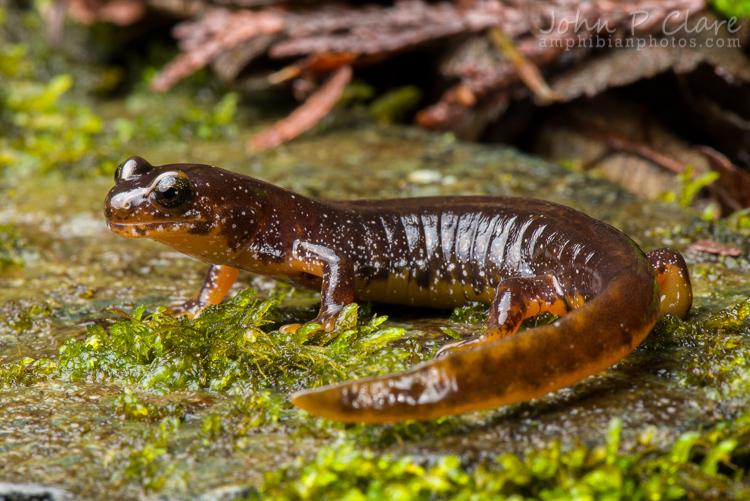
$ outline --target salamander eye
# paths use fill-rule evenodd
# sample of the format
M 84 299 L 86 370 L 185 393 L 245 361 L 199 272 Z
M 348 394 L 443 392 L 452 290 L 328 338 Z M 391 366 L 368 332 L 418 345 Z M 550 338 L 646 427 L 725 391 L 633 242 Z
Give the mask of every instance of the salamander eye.
M 167 176 L 159 181 L 154 191 L 156 202 L 164 208 L 172 209 L 180 207 L 190 201 L 193 192 L 191 184 L 187 178 L 178 176 Z

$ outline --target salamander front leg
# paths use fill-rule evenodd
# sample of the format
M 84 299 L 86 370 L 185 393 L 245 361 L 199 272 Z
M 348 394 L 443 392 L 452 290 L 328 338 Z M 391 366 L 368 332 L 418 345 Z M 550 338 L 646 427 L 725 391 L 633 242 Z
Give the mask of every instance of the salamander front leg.
M 239 273 L 238 269 L 229 266 L 211 265 L 206 275 L 202 286 L 198 294 L 191 299 L 180 304 L 171 307 L 170 310 L 174 315 L 187 315 L 191 318 L 198 316 L 206 307 L 220 303 L 236 280 Z
M 536 277 L 527 278 L 515 277 L 504 280 L 498 285 L 496 294 L 491 305 L 490 315 L 484 332 L 477 337 L 449 343 L 441 347 L 436 354 L 436 358 L 444 356 L 452 352 L 476 347 L 515 333 L 525 319 L 530 318 L 544 312 L 549 312 L 556 315 L 564 315 L 570 310 L 563 291 L 554 275 L 545 275 Z
M 319 324 L 324 331 L 329 332 L 334 328 L 339 313 L 344 307 L 354 301 L 354 286 L 355 282 L 353 265 L 349 257 L 337 255 L 331 248 L 299 241 L 294 244 L 293 254 L 295 258 L 304 262 L 313 271 L 319 271 L 322 275 L 321 300 L 321 308 L 316 318 L 305 325 Z M 293 331 L 300 327 L 299 323 L 282 326 L 281 330 L 286 332 Z

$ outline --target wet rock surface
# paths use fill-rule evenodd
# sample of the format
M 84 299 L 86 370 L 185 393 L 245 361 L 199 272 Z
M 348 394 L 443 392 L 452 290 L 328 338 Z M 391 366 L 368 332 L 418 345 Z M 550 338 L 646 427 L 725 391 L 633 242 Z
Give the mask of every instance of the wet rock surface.
M 319 449 L 348 434 L 361 433 L 379 453 L 406 455 L 428 462 L 439 455 L 456 454 L 468 467 L 507 451 L 517 453 L 549 443 L 601 445 L 612 418 L 622 419 L 621 448 L 628 450 L 644 443 L 666 451 L 681 433 L 710 427 L 737 414 L 746 404 L 744 397 L 726 397 L 709 388 L 684 383 L 687 360 L 706 355 L 708 347 L 660 343 L 658 335 L 653 345 L 641 347 L 614 367 L 573 386 L 531 402 L 411 427 L 329 428 L 293 417 L 267 427 L 250 428 L 241 436 L 207 438 L 202 419 L 232 397 L 214 392 L 139 393 L 143 399 L 159 406 L 178 401 L 185 408 L 178 431 L 172 431 L 167 454 L 140 465 L 133 459 L 154 441 L 147 435 L 155 423 L 118 417 L 111 409 L 124 390 L 122 385 L 54 380 L 0 390 L 0 479 L 0 499 L 235 499 L 244 497 L 263 482 L 264 473 L 311 460 Z M 310 196 L 341 199 L 474 194 L 544 198 L 572 206 L 624 230 L 647 250 L 667 245 L 683 252 L 704 228 L 693 215 L 673 205 L 645 201 L 611 184 L 501 147 L 458 144 L 449 136 L 428 134 L 407 128 L 382 129 L 369 126 L 341 126 L 317 133 L 256 157 L 245 157 L 241 144 L 193 143 L 178 151 L 153 149 L 136 152 L 154 164 L 182 162 L 208 163 L 263 179 Z M 3 191 L 12 195 L 0 199 L 0 222 L 11 222 L 37 252 L 23 267 L 0 274 L 0 362 L 15 363 L 22 357 L 54 357 L 64 339 L 85 337 L 88 324 L 110 325 L 118 319 L 108 308 L 130 311 L 142 303 L 150 309 L 189 297 L 197 291 L 206 267 L 155 242 L 123 240 L 108 232 L 101 214 L 103 200 L 113 181 L 106 179 L 55 182 L 31 179 L 23 181 L 4 180 Z M 688 252 L 696 295 L 693 316 L 704 316 L 740 302 L 750 295 L 746 247 L 740 257 L 720 258 Z M 371 312 L 388 315 L 390 324 L 402 327 L 426 349 L 450 340 L 439 328 L 447 326 L 463 334 L 480 331 L 481 326 L 448 320 L 451 313 L 372 305 Z M 314 315 L 316 295 L 300 293 L 282 303 L 282 312 L 303 321 Z M 243 274 L 235 290 L 252 285 L 266 297 L 273 283 Z

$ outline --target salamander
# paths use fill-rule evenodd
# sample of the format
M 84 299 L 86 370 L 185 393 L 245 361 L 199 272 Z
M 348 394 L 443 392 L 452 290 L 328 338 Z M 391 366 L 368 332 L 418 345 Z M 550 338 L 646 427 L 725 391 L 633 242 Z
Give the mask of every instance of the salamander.
M 116 168 L 115 185 L 106 197 L 105 216 L 110 230 L 125 238 L 151 238 L 211 265 L 198 296 L 175 308 L 176 313 L 195 315 L 207 306 L 222 301 L 241 269 L 321 292 L 320 313 L 311 322 L 330 332 L 342 307 L 357 300 L 446 309 L 477 301 L 490 305 L 489 319 L 480 335 L 443 345 L 432 360 L 400 373 L 354 380 L 293 393 L 292 403 L 314 414 L 336 420 L 352 422 L 386 422 L 454 415 L 536 398 L 608 368 L 626 356 L 648 335 L 658 318 L 668 313 L 684 319 L 692 305 L 692 292 L 686 263 L 678 252 L 666 248 L 644 253 L 633 240 L 613 227 L 567 207 L 547 201 L 508 197 L 433 197 L 386 200 L 331 201 L 308 198 L 268 183 L 208 165 L 184 164 L 153 166 L 140 157 L 132 157 Z M 545 311 L 560 316 L 555 322 L 515 334 L 522 321 Z M 282 327 L 293 331 L 299 324 Z

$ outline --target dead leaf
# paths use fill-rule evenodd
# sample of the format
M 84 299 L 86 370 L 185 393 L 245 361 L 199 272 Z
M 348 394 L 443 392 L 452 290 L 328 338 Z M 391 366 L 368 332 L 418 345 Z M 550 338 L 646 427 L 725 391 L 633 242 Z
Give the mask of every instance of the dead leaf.
M 736 257 L 742 255 L 742 250 L 734 246 L 720 243 L 713 240 L 699 240 L 690 244 L 689 249 L 710 254 L 716 255 Z
M 258 13 L 246 10 L 232 12 L 222 8 L 210 8 L 199 21 L 178 24 L 172 33 L 180 40 L 180 47 L 184 52 L 157 74 L 151 82 L 150 87 L 157 92 L 166 91 L 178 81 L 205 66 L 221 54 L 232 49 L 240 43 L 254 37 L 278 33 L 285 28 L 284 16 L 278 11 L 269 9 Z

